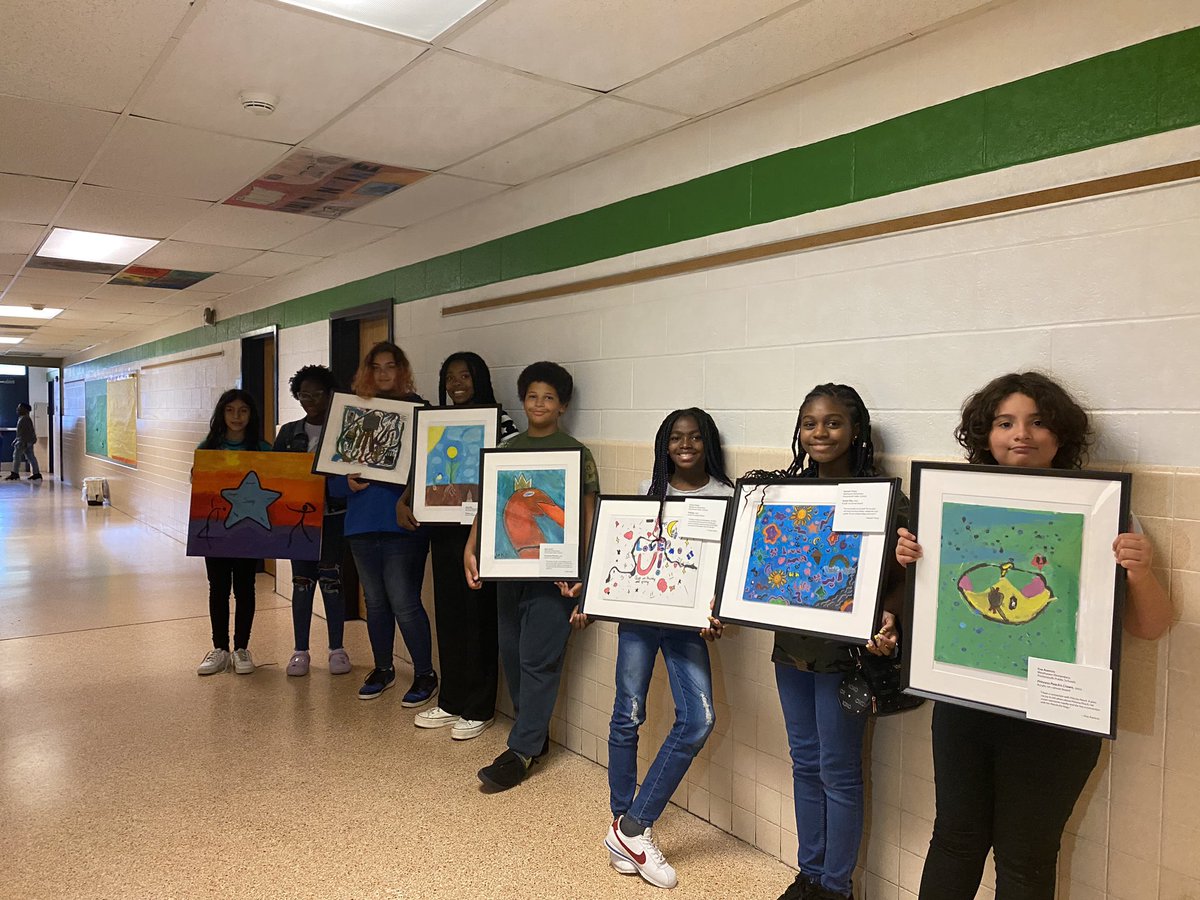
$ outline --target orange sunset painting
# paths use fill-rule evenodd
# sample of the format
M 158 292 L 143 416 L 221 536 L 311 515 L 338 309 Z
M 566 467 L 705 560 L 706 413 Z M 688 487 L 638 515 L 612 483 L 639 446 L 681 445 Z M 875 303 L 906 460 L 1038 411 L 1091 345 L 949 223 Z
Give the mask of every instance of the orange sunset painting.
M 319 560 L 324 501 L 324 477 L 312 474 L 313 455 L 304 453 L 201 450 L 195 452 L 187 541 L 187 556 Z

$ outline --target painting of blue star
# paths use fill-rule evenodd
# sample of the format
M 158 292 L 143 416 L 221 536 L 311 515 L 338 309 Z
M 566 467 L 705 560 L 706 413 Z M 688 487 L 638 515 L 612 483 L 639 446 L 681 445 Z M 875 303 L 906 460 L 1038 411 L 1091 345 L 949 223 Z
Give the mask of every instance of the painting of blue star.
M 324 507 L 324 477 L 312 474 L 312 454 L 201 450 L 195 453 L 187 535 L 187 556 L 267 559 L 272 558 L 319 560 Z

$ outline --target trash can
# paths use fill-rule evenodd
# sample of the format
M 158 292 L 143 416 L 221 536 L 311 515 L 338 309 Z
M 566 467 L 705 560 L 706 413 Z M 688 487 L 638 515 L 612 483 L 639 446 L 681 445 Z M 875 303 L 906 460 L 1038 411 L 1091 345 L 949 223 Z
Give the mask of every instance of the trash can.
M 109 498 L 107 479 L 103 477 L 88 477 L 83 480 L 83 498 L 89 506 L 102 506 Z

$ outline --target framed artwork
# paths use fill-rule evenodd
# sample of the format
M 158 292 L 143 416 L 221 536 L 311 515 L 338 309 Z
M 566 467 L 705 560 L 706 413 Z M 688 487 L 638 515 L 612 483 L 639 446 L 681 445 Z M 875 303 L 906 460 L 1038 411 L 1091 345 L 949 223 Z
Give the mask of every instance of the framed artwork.
M 885 583 L 887 553 L 894 551 L 893 515 L 900 480 L 883 478 L 837 480 L 796 478 L 771 481 L 740 479 L 737 484 L 725 537 L 715 615 L 724 621 L 777 631 L 793 631 L 845 642 L 865 643 L 876 631 Z M 850 497 L 871 496 L 867 517 L 845 518 L 854 504 Z M 844 530 L 835 530 L 835 519 Z
M 496 447 L 499 430 L 500 405 L 455 407 L 426 407 L 417 410 L 414 443 L 413 514 L 422 523 L 464 523 L 464 504 L 477 504 L 480 497 L 480 451 Z
M 695 629 L 707 628 L 711 602 L 715 593 L 721 546 L 720 541 L 697 540 L 683 536 L 687 499 L 681 498 L 658 499 L 641 496 L 600 496 L 597 502 L 592 528 L 581 610 L 593 618 Z M 708 502 L 729 503 L 727 498 L 705 498 Z
M 186 551 L 189 556 L 308 560 L 319 560 L 325 493 L 325 478 L 312 474 L 312 455 L 299 453 L 201 450 L 195 452 Z
M 916 462 L 912 466 L 913 505 L 910 529 L 918 536 L 924 555 L 910 570 L 904 641 L 904 681 L 908 692 L 944 701 L 1115 737 L 1116 688 L 1125 580 L 1119 573 L 1110 545 L 1128 519 L 1131 476 L 1126 473 L 1029 469 Z
M 408 483 L 413 457 L 413 423 L 419 403 L 376 397 L 367 400 L 352 393 L 335 392 L 331 398 L 328 418 L 322 431 L 312 467 L 314 473 L 329 475 L 343 475 L 358 474 L 363 480 L 399 484 Z
M 580 576 L 580 544 L 583 530 L 582 477 L 583 448 L 557 450 L 511 449 L 481 450 L 482 488 L 478 518 L 478 559 L 481 579 L 497 580 L 577 580 Z

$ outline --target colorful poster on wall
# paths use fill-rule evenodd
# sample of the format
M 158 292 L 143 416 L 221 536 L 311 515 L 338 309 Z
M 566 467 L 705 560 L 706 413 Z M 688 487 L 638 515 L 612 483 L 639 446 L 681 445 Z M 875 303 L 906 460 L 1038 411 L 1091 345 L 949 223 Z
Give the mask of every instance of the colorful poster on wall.
M 480 496 L 480 450 L 495 448 L 499 429 L 499 405 L 492 406 L 436 407 L 419 409 L 416 414 L 414 458 L 415 462 L 414 485 L 423 485 L 423 490 L 413 490 L 413 513 L 422 523 L 459 523 L 473 520 L 473 516 L 464 519 L 464 504 L 477 504 Z
M 114 460 L 130 466 L 137 466 L 137 428 L 138 384 L 137 375 L 128 378 L 115 380 L 108 382 L 106 404 L 107 432 L 107 455 Z
M 187 556 L 319 560 L 324 502 L 325 479 L 311 473 L 312 454 L 200 450 L 195 453 L 187 535 Z
M 107 403 L 108 380 L 85 380 L 85 446 L 87 455 L 108 457 Z
M 401 189 L 426 177 L 430 173 L 300 149 L 296 149 L 269 171 L 223 202 L 228 205 L 306 215 L 333 219 Z
M 948 502 L 942 506 L 941 544 L 934 654 L 936 661 L 1023 677 L 1027 674 L 1029 657 L 1075 662 L 1080 570 L 1082 561 L 1084 514 Z

